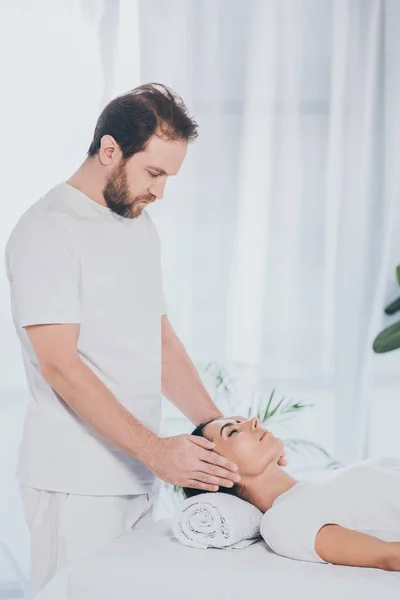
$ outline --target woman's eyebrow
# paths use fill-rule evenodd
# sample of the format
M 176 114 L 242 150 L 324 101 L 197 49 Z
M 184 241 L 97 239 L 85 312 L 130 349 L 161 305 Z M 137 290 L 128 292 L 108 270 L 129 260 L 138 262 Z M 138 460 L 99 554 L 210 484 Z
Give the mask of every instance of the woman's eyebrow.
M 220 434 L 221 438 L 222 437 L 222 433 L 224 429 L 225 428 L 231 426 L 235 424 L 235 422 L 229 422 L 225 424 L 221 427 Z M 236 421 L 236 423 L 240 423 L 240 421 Z

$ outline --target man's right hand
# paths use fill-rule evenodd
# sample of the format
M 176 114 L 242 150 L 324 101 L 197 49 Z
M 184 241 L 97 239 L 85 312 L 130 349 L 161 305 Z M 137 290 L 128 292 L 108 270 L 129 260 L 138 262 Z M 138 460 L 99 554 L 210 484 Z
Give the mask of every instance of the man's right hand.
M 184 434 L 165 438 L 158 438 L 155 451 L 149 467 L 158 477 L 167 482 L 178 486 L 202 489 L 211 492 L 218 491 L 219 486 L 230 487 L 236 482 L 240 481 L 240 477 L 237 473 L 237 466 L 225 458 L 212 451 L 216 444 L 202 437 Z

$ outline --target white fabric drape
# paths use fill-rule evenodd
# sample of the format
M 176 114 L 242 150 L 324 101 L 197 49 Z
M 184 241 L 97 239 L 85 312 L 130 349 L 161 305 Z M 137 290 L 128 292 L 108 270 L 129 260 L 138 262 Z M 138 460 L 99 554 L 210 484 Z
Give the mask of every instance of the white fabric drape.
M 100 109 L 115 95 L 145 81 L 161 81 L 179 91 L 200 124 L 200 138 L 191 148 L 180 175 L 170 182 L 165 199 L 151 209 L 163 242 L 164 282 L 170 318 L 195 361 L 243 361 L 262 364 L 269 385 L 304 396 L 311 394 L 318 406 L 310 432 L 325 439 L 338 458 L 347 462 L 364 456 L 377 448 L 386 450 L 380 415 L 394 408 L 389 392 L 397 385 L 398 355 L 375 358 L 370 351 L 372 338 L 382 325 L 382 306 L 392 291 L 393 268 L 398 258 L 398 216 L 399 76 L 398 72 L 400 8 L 394 0 L 145 0 L 81 0 L 63 1 L 36 0 L 32 2 L 3 2 L 1 23 L 3 111 L 1 158 L 8 171 L 3 180 L 1 239 L 4 243 L 18 216 L 45 190 L 70 174 L 83 159 Z M 7 284 L 1 275 L 1 389 L 8 393 L 25 387 L 18 349 L 9 315 Z M 383 381 L 385 402 L 379 400 Z
M 283 392 L 290 390 L 312 393 L 318 405 L 317 439 L 327 441 L 336 457 L 345 462 L 360 459 L 375 451 L 391 451 L 399 446 L 383 443 L 380 414 L 389 422 L 398 408 L 395 400 L 397 355 L 374 357 L 371 351 L 372 338 L 380 328 L 387 284 L 392 281 L 396 260 L 395 239 L 399 229 L 397 149 L 399 142 L 398 41 L 400 14 L 398 3 L 379 0 L 356 1 L 272 0 L 245 2 L 165 2 L 153 0 L 142 5 L 141 80 L 163 80 L 184 95 L 200 124 L 201 138 L 191 151 L 179 181 L 172 182 L 164 202 L 153 209 L 164 241 L 165 284 L 171 319 L 194 357 L 199 360 L 236 360 L 262 364 L 271 384 L 277 383 Z
M 200 137 L 190 150 L 180 175 L 169 183 L 165 199 L 151 208 L 163 243 L 164 283 L 171 321 L 195 362 L 236 361 L 262 365 L 266 395 L 275 386 L 279 393 L 315 402 L 315 410 L 295 420 L 295 434 L 321 443 L 341 461 L 348 462 L 373 454 L 399 455 L 399 353 L 378 357 L 371 353 L 371 341 L 383 324 L 382 308 L 397 292 L 393 269 L 400 261 L 400 172 L 397 163 L 400 152 L 400 6 L 397 0 L 62 0 L 2 0 L 0 11 L 2 207 L 0 243 L 3 248 L 14 222 L 44 191 L 69 176 L 85 157 L 97 117 L 108 99 L 145 81 L 163 81 L 181 94 L 200 124 Z M 18 491 L 13 472 L 27 395 L 19 349 L 10 316 L 7 285 L 4 270 L 0 274 L 0 476 L 5 494 L 0 494 L 1 536 L 27 573 L 28 558 L 26 533 L 18 511 Z M 174 422 L 169 431 L 188 425 Z
M 12 227 L 23 212 L 53 185 L 68 178 L 84 159 L 100 111 L 114 89 L 118 93 L 140 84 L 139 18 L 138 3 L 132 0 L 123 4 L 117 12 L 118 3 L 89 0 L 3 0 L 0 4 L 0 62 L 1 80 L 0 113 L 2 141 L 0 145 L 0 162 L 2 166 L 0 242 L 2 252 Z M 10 314 L 8 286 L 4 269 L 0 269 L 0 490 L 0 541 L 18 562 L 25 575 L 29 570 L 29 543 L 23 519 L 15 473 L 17 452 L 22 433 L 22 424 L 28 397 L 20 353 Z M 26 585 L 0 547 L 0 588 L 16 594 Z M 129 35 L 120 35 L 121 22 L 129 23 Z

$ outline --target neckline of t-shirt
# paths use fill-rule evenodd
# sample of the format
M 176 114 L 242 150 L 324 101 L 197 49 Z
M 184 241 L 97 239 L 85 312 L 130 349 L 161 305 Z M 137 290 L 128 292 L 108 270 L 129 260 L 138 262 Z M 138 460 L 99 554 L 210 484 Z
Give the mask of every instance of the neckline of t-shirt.
M 284 492 L 277 497 L 274 501 L 271 508 L 285 499 L 289 496 L 295 493 L 301 488 L 302 488 L 309 483 L 309 482 L 302 480 L 298 480 L 294 485 Z
M 85 193 L 71 185 L 67 181 L 63 181 L 60 185 L 66 189 L 69 194 L 73 194 L 79 196 L 89 206 L 103 216 L 108 217 L 114 220 L 116 219 L 121 220 L 122 217 L 114 213 L 110 210 L 108 206 L 99 203 L 88 196 Z

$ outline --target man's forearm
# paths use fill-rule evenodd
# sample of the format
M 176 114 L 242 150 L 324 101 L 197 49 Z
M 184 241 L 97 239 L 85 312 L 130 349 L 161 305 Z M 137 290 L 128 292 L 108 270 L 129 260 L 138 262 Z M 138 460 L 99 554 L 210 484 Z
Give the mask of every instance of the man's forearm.
M 132 416 L 95 374 L 83 361 L 78 358 L 67 366 L 50 366 L 44 374 L 45 378 L 67 404 L 84 422 L 95 430 L 109 442 L 151 468 L 151 465 L 158 440 L 157 436 Z
M 196 425 L 205 422 L 222 415 L 212 400 L 204 386 L 196 369 L 179 339 L 170 328 L 168 335 L 163 334 L 162 353 L 162 394 L 177 407 L 190 421 Z

